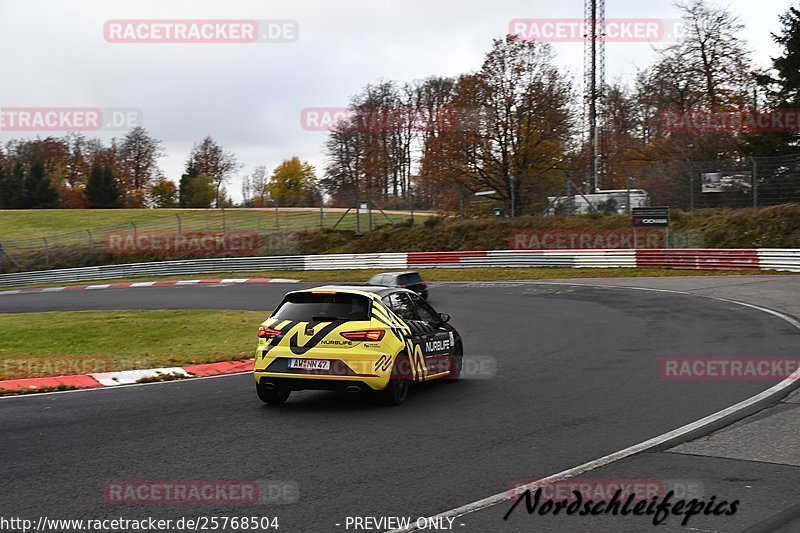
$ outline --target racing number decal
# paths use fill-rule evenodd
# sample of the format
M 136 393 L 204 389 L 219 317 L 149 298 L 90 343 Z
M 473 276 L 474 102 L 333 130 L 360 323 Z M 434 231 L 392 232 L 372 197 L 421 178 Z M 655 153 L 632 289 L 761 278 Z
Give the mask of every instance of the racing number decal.
M 379 298 L 375 297 L 373 304 L 373 317 L 379 321 L 390 327 L 392 332 L 398 340 L 404 344 L 411 366 L 412 380 L 420 382 L 424 380 L 427 374 L 425 361 L 421 346 L 414 342 L 410 326 L 401 319 L 391 310 L 385 307 Z

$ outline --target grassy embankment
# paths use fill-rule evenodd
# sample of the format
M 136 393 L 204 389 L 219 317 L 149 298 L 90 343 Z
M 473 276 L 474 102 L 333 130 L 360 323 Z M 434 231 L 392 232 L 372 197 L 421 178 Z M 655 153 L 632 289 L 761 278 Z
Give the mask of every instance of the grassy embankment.
M 84 362 L 86 370 L 103 371 L 167 367 L 252 358 L 257 342 L 256 331 L 261 322 L 269 316 L 270 309 L 263 312 L 210 310 L 156 311 L 97 311 L 0 314 L 0 380 L 58 375 L 63 368 L 82 368 Z

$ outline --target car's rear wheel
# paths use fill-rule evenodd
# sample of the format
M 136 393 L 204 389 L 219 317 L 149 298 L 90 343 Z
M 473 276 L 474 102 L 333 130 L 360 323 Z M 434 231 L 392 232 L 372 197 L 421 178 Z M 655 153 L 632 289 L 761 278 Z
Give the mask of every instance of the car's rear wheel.
M 257 383 L 256 388 L 259 399 L 263 402 L 270 405 L 282 405 L 287 401 L 291 393 L 291 391 L 280 388 L 269 388 L 263 383 Z
M 379 392 L 380 397 L 384 404 L 392 406 L 400 405 L 406 400 L 412 379 L 411 378 L 410 364 L 409 360 L 405 354 L 401 354 L 396 359 L 392 369 L 390 378 L 387 386 L 384 390 Z

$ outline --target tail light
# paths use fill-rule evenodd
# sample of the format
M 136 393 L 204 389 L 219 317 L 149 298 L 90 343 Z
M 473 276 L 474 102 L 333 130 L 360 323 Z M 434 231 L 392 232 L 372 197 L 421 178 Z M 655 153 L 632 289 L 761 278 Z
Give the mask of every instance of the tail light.
M 352 341 L 380 341 L 384 338 L 385 334 L 385 330 L 365 330 L 361 331 L 344 332 L 339 335 L 345 338 Z
M 399 284 L 395 287 L 400 288 L 406 288 L 406 285 L 402 284 Z
M 268 327 L 261 326 L 258 330 L 258 338 L 269 339 L 279 336 L 282 332 Z
M 427 282 L 423 281 L 420 283 L 424 286 L 427 286 L 428 285 Z

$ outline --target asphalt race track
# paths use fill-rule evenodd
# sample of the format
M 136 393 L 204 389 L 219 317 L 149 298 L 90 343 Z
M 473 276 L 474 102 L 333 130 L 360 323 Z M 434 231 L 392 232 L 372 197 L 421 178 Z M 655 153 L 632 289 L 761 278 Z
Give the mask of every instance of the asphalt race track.
M 430 302 L 440 311 L 450 313 L 464 340 L 466 360 L 494 362 L 457 383 L 419 386 L 401 408 L 386 408 L 357 397 L 321 392 L 295 393 L 284 408 L 264 407 L 255 395 L 252 377 L 246 375 L 0 400 L 0 515 L 63 518 L 222 516 L 279 516 L 281 533 L 342 532 L 347 516 L 428 516 L 501 492 L 513 481 L 538 479 L 651 438 L 737 403 L 772 386 L 773 382 L 672 382 L 661 378 L 659 360 L 666 356 L 740 356 L 792 354 L 797 350 L 797 331 L 775 316 L 726 302 L 669 293 L 533 284 L 435 284 Z M 285 291 L 305 285 L 253 285 L 245 286 L 190 286 L 0 295 L 0 312 L 107 309 L 222 309 L 265 310 L 265 317 Z M 277 506 L 215 506 L 113 505 L 105 503 L 102 490 L 109 480 L 267 480 L 293 482 L 299 486 L 299 502 Z M 508 506 L 500 504 L 484 512 L 494 516 L 499 532 Z M 465 525 L 455 531 L 483 531 Z

